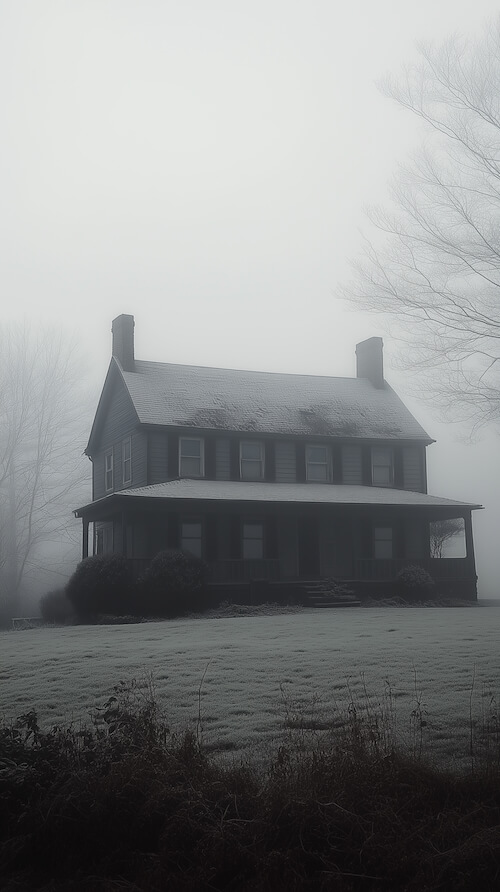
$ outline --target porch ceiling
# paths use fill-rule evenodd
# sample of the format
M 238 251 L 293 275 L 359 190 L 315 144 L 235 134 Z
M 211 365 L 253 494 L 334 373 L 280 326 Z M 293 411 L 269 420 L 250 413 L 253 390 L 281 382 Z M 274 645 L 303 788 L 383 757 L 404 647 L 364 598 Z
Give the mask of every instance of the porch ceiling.
M 263 503 L 308 505 L 367 506 L 461 510 L 480 509 L 482 505 L 461 502 L 422 493 L 390 488 L 355 485 L 344 485 L 304 483 L 280 484 L 275 483 L 178 479 L 164 483 L 119 491 L 76 510 L 75 515 L 79 517 L 109 505 L 130 500 L 172 500 L 206 502 Z

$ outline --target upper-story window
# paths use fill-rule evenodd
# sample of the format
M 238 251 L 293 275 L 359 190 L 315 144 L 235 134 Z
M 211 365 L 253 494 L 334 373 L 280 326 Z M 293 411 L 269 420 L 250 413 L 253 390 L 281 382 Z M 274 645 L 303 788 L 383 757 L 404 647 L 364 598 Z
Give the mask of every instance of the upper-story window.
M 106 492 L 112 491 L 114 486 L 113 454 L 113 450 L 109 450 L 111 451 L 106 452 L 104 457 L 105 467 L 105 488 Z
M 122 481 L 124 485 L 132 482 L 132 468 L 131 445 L 131 437 L 127 437 L 122 443 Z
M 244 480 L 260 480 L 264 479 L 264 446 L 261 441 L 251 440 L 240 442 L 240 477 Z
M 179 442 L 179 477 L 204 477 L 204 443 L 202 438 L 184 437 L 180 437 Z
M 393 486 L 394 482 L 394 462 L 393 451 L 391 447 L 372 447 L 372 484 L 375 486 Z
M 331 480 L 331 459 L 329 447 L 325 445 L 319 445 L 311 444 L 306 446 L 306 481 L 327 482 Z

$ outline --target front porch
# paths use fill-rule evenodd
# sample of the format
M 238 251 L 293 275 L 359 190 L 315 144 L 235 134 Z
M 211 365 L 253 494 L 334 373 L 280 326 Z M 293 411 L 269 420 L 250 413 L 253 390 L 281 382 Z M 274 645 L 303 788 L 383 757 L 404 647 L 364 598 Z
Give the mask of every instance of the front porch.
M 262 487 L 242 484 L 237 486 L 234 499 L 215 499 L 216 487 L 208 491 L 206 500 L 200 497 L 185 499 L 160 497 L 155 486 L 147 497 L 131 491 L 127 494 L 116 494 L 83 509 L 83 553 L 120 553 L 130 560 L 134 576 L 139 577 L 157 553 L 166 549 L 180 549 L 202 557 L 209 566 L 209 580 L 212 586 L 285 585 L 300 585 L 301 581 L 331 579 L 356 585 L 365 592 L 380 591 L 406 566 L 417 565 L 429 572 L 440 591 L 475 600 L 477 595 L 471 512 L 476 506 L 456 503 L 419 493 L 363 487 L 308 485 Z M 463 541 L 460 556 L 430 557 L 430 527 L 433 521 L 460 517 L 463 522 Z M 254 499 L 242 501 L 240 493 L 247 493 Z M 272 494 L 273 500 L 263 497 Z

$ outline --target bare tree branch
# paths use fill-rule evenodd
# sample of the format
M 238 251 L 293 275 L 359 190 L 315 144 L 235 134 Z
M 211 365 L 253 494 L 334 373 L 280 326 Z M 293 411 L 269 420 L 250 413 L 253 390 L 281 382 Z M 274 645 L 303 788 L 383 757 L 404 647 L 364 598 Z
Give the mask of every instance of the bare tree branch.
M 89 412 L 79 384 L 78 365 L 72 348 L 55 332 L 34 332 L 27 327 L 3 326 L 0 330 L 0 612 L 12 613 L 16 606 L 26 572 L 40 543 L 55 536 L 63 539 L 71 518 L 68 496 L 82 493 L 86 474 L 86 462 L 82 455 Z
M 368 213 L 374 236 L 366 242 L 361 258 L 353 265 L 354 279 L 340 291 L 355 307 L 387 315 L 406 349 L 402 364 L 420 372 L 430 372 L 426 380 L 431 400 L 437 399 L 452 416 L 468 419 L 473 427 L 500 419 L 500 18 L 477 43 L 455 37 L 440 47 L 420 46 L 421 62 L 405 70 L 401 78 L 387 80 L 382 88 L 391 98 L 423 120 L 429 129 L 426 145 L 411 163 L 399 170 L 391 189 L 391 207 L 373 209 Z

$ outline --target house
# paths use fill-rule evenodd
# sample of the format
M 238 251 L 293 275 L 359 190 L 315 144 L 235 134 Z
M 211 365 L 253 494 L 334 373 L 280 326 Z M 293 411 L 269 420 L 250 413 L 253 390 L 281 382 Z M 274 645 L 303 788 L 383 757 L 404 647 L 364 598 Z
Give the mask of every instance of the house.
M 138 574 L 160 549 L 181 548 L 203 557 L 208 563 L 212 585 L 245 585 L 254 580 L 285 582 L 332 577 L 354 583 L 359 590 L 385 584 L 406 564 L 421 564 L 439 581 L 441 590 L 472 599 L 477 596 L 471 513 L 477 506 L 427 494 L 426 447 L 433 442 L 383 377 L 383 341 L 376 336 L 356 345 L 357 377 L 341 378 L 209 368 L 136 360 L 134 353 L 134 317 L 122 314 L 112 322 L 112 357 L 86 449 L 92 463 L 92 502 L 74 512 L 83 522 L 83 554 L 118 552 L 129 558 Z M 465 556 L 437 559 L 430 557 L 430 524 L 444 518 L 464 518 Z

